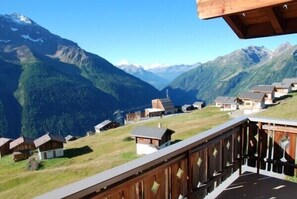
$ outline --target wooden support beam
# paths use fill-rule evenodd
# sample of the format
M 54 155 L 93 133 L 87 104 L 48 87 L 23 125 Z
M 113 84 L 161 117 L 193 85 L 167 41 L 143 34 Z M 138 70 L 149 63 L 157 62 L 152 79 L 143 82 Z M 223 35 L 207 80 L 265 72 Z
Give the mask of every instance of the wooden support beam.
M 240 21 L 239 17 L 237 16 L 224 16 L 223 18 L 237 35 L 240 38 L 245 38 L 246 36 L 246 32 L 243 25 Z
M 203 19 L 207 19 L 212 18 L 219 17 L 236 13 L 245 12 L 251 10 L 256 9 L 283 4 L 295 1 L 296 0 L 197 0 L 198 12 L 200 18 Z
M 277 131 L 283 132 L 296 133 L 297 135 L 297 129 L 296 127 L 292 127 L 278 126 L 267 125 L 263 125 L 262 128 L 266 130 Z
M 266 14 L 270 21 L 274 29 L 277 34 L 282 34 L 284 33 L 284 29 L 281 24 L 280 19 L 277 17 L 275 12 L 272 7 L 266 7 L 268 8 L 264 8 L 263 10 Z

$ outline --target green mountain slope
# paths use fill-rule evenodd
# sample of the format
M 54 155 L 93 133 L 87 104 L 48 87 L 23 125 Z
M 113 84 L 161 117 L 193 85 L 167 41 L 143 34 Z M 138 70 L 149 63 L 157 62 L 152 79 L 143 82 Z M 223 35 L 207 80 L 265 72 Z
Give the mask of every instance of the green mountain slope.
M 251 87 L 258 84 L 270 84 L 277 81 L 280 81 L 284 78 L 297 76 L 297 62 L 294 58 L 293 54 L 296 50 L 297 46 L 292 47 L 291 45 L 285 44 L 273 52 L 268 50 L 263 47 L 256 47 L 252 46 L 245 49 L 238 50 L 228 55 L 223 56 L 201 65 L 194 69 L 183 74 L 174 80 L 167 88 L 174 102 L 179 104 L 192 103 L 198 99 L 211 103 L 217 96 L 224 95 L 236 95 L 247 90 Z M 180 92 L 184 95 L 181 97 Z
M 153 98 L 161 97 L 159 91 L 150 85 L 117 68 L 106 60 L 94 54 L 86 52 L 75 43 L 53 34 L 29 19 L 30 23 L 26 23 L 17 19 L 23 16 L 15 15 L 0 15 L 0 130 L 0 136 L 16 138 L 21 134 L 33 137 L 37 137 L 47 132 L 64 135 L 70 134 L 82 136 L 100 122 L 106 119 L 112 119 L 114 112 L 119 109 L 126 110 L 150 104 Z

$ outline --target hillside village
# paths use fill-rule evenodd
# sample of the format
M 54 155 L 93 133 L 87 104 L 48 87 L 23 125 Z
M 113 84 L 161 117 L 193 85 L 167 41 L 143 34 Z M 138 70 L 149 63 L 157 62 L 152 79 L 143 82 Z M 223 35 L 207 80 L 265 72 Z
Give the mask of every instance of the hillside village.
M 280 100 L 284 99 L 291 93 L 297 91 L 297 78 L 286 78 L 281 82 L 277 82 L 270 85 L 259 85 L 252 88 L 247 92 L 241 93 L 238 97 L 220 96 L 215 99 L 215 106 L 220 108 L 221 111 L 230 111 L 243 110 L 243 114 L 252 114 L 260 111 L 269 106 L 273 106 L 278 105 Z M 0 140 L 0 158 L 4 156 L 12 153 L 12 158 L 15 162 L 27 159 L 31 156 L 36 156 L 39 161 L 47 159 L 62 157 L 64 154 L 64 143 L 78 139 L 78 137 L 69 135 L 64 138 L 61 136 L 48 133 L 34 140 L 28 137 L 22 136 L 14 140 L 9 138 L 1 137 Z M 158 127 L 151 127 L 141 126 L 132 130 L 131 135 L 136 140 L 136 151 L 137 155 L 150 154 L 171 144 L 171 136 L 174 132 L 174 129 L 161 128 L 163 124 L 159 123 Z M 167 93 L 167 98 L 159 99 L 152 99 L 152 108 L 146 108 L 143 112 L 139 111 L 134 113 L 127 113 L 125 119 L 125 125 L 155 118 L 161 118 L 164 116 L 180 113 L 187 113 L 194 110 L 199 110 L 203 109 L 205 105 L 204 102 L 195 102 L 191 105 L 187 104 L 180 107 L 174 106 Z M 108 119 L 94 126 L 94 131 L 86 133 L 86 136 L 91 136 L 97 133 L 103 133 L 111 129 L 119 127 L 120 123 Z

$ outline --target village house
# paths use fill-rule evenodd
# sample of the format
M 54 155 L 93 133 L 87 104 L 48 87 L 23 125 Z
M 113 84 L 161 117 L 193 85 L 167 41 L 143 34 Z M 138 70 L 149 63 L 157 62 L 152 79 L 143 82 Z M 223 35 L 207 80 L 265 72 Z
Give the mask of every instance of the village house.
M 70 135 L 67 135 L 65 138 L 65 140 L 66 142 L 73 141 L 78 139 L 78 137 Z
M 291 83 L 284 83 L 279 82 L 271 84 L 274 86 L 276 91 L 275 92 L 275 98 L 279 98 L 287 95 L 291 92 L 292 92 L 292 90 L 293 84 Z
M 158 127 L 160 128 L 154 127 L 147 127 L 141 126 L 143 127 L 137 127 L 133 129 L 131 134 L 135 137 L 136 143 L 136 150 L 138 155 L 147 154 L 149 154 L 157 151 L 160 149 L 170 145 L 171 140 L 171 136 L 174 132 L 175 131 L 165 128 L 161 128 L 161 126 Z
M 170 98 L 164 98 L 162 99 L 156 99 L 152 100 L 152 108 L 155 109 L 159 109 L 163 110 L 165 115 L 168 114 L 173 114 L 177 111 L 176 110 Z
M 292 84 L 292 91 L 297 91 L 297 78 L 285 78 L 282 83 L 288 84 Z
M 195 109 L 193 105 L 187 104 L 186 104 L 182 106 L 182 112 L 187 112 L 191 111 Z
M 198 101 L 193 104 L 193 105 L 195 109 L 199 109 L 200 110 L 204 108 L 205 107 L 205 103 L 200 101 Z
M 38 156 L 40 160 L 47 159 L 49 159 L 64 156 L 64 147 L 65 139 L 61 136 L 50 134 L 48 133 L 34 140 L 35 147 L 36 147 L 38 152 Z
M 135 111 L 137 112 L 131 113 L 126 114 L 125 122 L 133 121 L 137 121 L 141 120 L 141 118 L 145 117 L 145 113 L 140 111 Z
M 233 111 L 238 109 L 239 103 L 238 98 L 236 97 L 228 97 L 220 96 L 216 98 L 215 102 L 215 106 L 220 108 L 221 111 Z
M 13 140 L 8 138 L 1 137 L 0 140 L 0 158 L 4 156 L 5 155 L 9 154 L 11 151 L 9 147 L 10 142 L 14 141 Z
M 100 133 L 104 131 L 108 131 L 107 130 L 119 127 L 120 125 L 119 123 L 108 120 L 106 120 L 98 124 L 94 127 L 96 133 Z
M 254 113 L 259 111 L 264 108 L 265 108 L 265 93 L 260 93 L 247 92 L 243 93 L 238 97 L 242 102 L 240 106 L 239 107 L 240 110 L 244 110 L 244 113 L 247 114 Z
M 268 105 L 273 104 L 275 99 L 275 90 L 276 92 L 275 86 L 271 85 L 260 85 L 253 87 L 251 90 L 251 92 L 256 93 L 264 93 L 265 95 L 265 104 Z
M 155 108 L 146 108 L 145 111 L 145 117 L 155 117 L 164 115 L 164 111 L 163 109 Z
M 13 152 L 13 159 L 14 161 L 18 161 L 23 160 L 29 158 L 35 148 L 34 142 L 32 138 L 29 138 L 27 137 L 22 136 L 17 139 L 11 142 L 10 143 L 10 150 L 14 151 Z

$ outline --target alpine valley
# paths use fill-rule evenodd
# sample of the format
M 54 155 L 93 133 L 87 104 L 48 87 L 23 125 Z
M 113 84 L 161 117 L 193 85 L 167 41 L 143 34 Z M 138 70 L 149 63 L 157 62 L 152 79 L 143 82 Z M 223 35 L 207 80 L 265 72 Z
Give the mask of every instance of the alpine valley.
M 0 136 L 15 138 L 21 135 L 37 137 L 47 132 L 64 135 L 68 134 L 77 135 L 83 135 L 97 124 L 111 117 L 117 109 L 128 109 L 149 104 L 153 98 L 161 97 L 161 93 L 151 85 L 119 69 L 101 57 L 81 49 L 76 43 L 53 34 L 30 19 L 20 14 L 12 14 L 10 15 L 0 15 Z
M 255 85 L 266 84 L 271 84 L 274 82 L 281 82 L 284 78 L 297 77 L 297 46 L 292 46 L 289 42 L 281 45 L 273 51 L 269 50 L 265 47 L 253 46 L 237 50 L 227 55 L 221 56 L 212 61 L 200 65 L 182 74 L 173 81 L 164 89 L 168 89 L 171 99 L 177 104 L 193 103 L 197 100 L 201 100 L 211 104 L 217 96 L 236 96 L 241 93 L 246 91 Z

